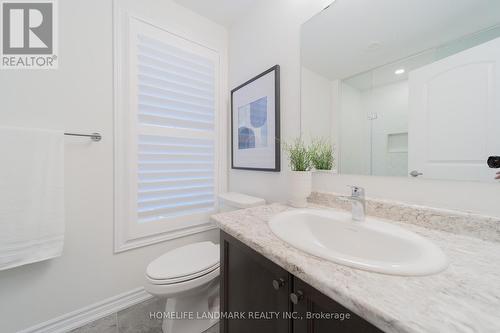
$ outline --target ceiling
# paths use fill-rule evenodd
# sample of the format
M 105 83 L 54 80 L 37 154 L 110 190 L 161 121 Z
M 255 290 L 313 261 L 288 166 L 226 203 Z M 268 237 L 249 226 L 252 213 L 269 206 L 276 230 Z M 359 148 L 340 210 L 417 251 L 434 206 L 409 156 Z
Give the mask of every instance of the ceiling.
M 228 27 L 230 26 L 248 10 L 257 0 L 173 0 L 177 3 L 215 22 Z
M 352 87 L 362 91 L 398 82 L 398 81 L 407 80 L 410 71 L 433 62 L 436 60 L 434 48 L 426 52 L 391 63 L 350 77 L 343 81 Z M 397 74 L 394 72 L 403 68 L 403 73 Z
M 331 79 L 345 78 L 398 60 L 447 43 L 460 37 L 500 24 L 500 1 L 496 0 L 363 0 L 337 0 L 329 7 L 304 24 L 301 31 L 301 44 L 302 64 L 311 70 Z

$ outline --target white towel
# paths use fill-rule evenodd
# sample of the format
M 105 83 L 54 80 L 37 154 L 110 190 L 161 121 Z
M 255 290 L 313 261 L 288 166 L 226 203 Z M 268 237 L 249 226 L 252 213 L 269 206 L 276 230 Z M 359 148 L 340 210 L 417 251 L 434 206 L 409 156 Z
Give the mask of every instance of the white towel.
M 64 139 L 63 132 L 34 129 L 28 129 L 0 127 L 0 270 L 57 257 L 62 253 L 64 237 Z

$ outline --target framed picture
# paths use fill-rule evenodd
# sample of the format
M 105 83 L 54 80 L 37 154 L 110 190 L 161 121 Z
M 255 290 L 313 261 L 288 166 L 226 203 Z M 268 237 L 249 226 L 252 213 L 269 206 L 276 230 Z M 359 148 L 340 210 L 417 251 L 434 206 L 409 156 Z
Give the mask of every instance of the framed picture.
M 278 64 L 232 90 L 231 95 L 231 142 L 232 156 L 231 160 L 233 169 L 239 169 L 280 172 L 280 70 Z

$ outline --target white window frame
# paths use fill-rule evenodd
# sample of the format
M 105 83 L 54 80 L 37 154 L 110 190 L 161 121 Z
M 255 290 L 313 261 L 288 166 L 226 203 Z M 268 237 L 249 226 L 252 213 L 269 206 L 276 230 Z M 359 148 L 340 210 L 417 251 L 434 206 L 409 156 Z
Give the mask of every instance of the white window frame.
M 225 55 L 220 51 L 183 36 L 168 28 L 132 13 L 127 9 L 119 6 L 115 0 L 114 7 L 114 126 L 115 130 L 114 141 L 114 171 L 115 175 L 114 184 L 114 247 L 115 253 L 201 232 L 217 228 L 211 221 L 200 221 L 198 217 L 190 215 L 185 218 L 176 219 L 175 224 L 182 226 L 172 230 L 173 224 L 169 223 L 155 222 L 138 225 L 137 220 L 137 184 L 136 180 L 137 170 L 137 136 L 140 132 L 135 105 L 137 105 L 136 58 L 134 53 L 136 48 L 131 42 L 130 37 L 139 29 L 149 26 L 149 33 L 154 35 L 154 30 L 161 30 L 183 40 L 187 43 L 193 43 L 217 55 L 216 72 L 216 82 L 214 126 L 214 192 L 216 204 L 218 194 L 227 190 L 227 181 L 226 177 L 227 165 L 226 146 L 227 136 L 227 104 L 225 72 L 226 74 Z M 151 134 L 150 128 L 147 134 Z

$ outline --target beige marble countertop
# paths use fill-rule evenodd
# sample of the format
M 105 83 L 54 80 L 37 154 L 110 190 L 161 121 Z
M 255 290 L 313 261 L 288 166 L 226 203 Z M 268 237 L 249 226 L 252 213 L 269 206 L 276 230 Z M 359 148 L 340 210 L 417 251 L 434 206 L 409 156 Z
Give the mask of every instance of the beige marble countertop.
M 336 301 L 386 332 L 451 332 L 455 333 L 468 332 L 495 333 L 500 332 L 500 243 L 487 241 L 477 238 L 424 228 L 406 223 L 390 221 L 431 240 L 447 254 L 451 262 L 448 268 L 439 274 L 422 277 L 401 277 L 368 272 L 336 264 L 305 253 L 278 239 L 272 232 L 267 223 L 270 218 L 279 213 L 293 208 L 279 203 L 247 209 L 213 215 L 212 220 L 223 230 Z M 315 208 L 332 209 L 311 204 Z

